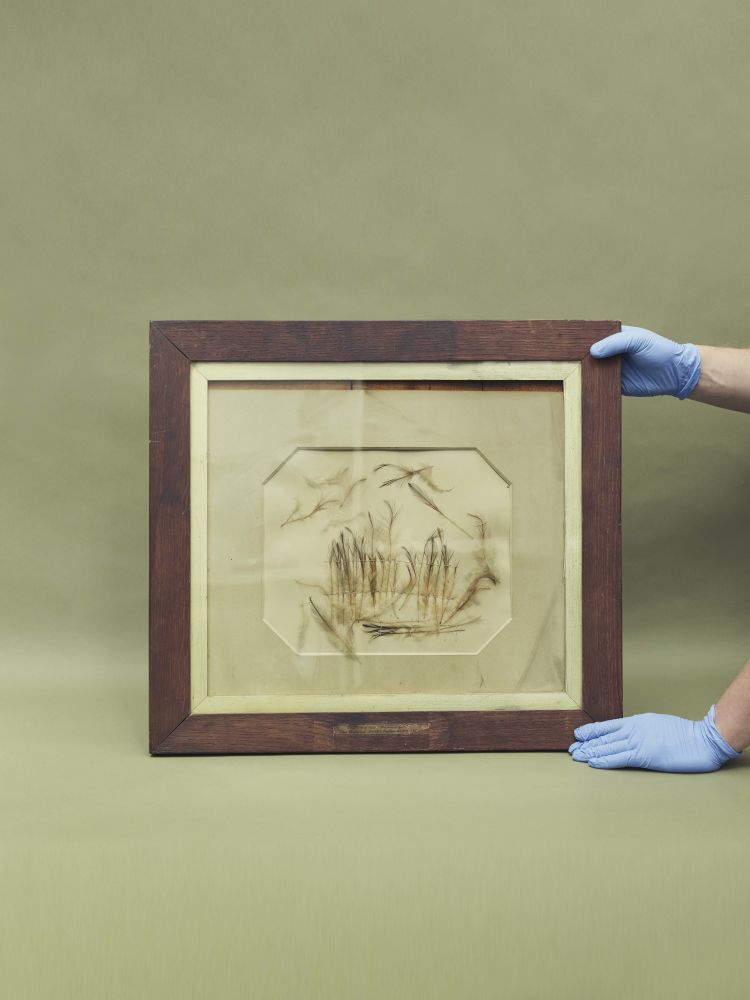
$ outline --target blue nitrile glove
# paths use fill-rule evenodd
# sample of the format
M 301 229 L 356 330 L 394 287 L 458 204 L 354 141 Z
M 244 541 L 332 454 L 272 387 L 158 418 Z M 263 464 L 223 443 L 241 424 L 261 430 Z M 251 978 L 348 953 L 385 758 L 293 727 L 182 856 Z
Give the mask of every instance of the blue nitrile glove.
M 691 343 L 679 344 L 643 328 L 623 326 L 621 332 L 613 334 L 593 344 L 590 350 L 592 358 L 603 358 L 622 353 L 621 379 L 622 393 L 627 396 L 641 396 L 673 395 L 682 400 L 693 391 L 699 380 L 701 372 L 701 360 L 698 348 Z
M 674 772 L 705 772 L 718 770 L 727 760 L 741 756 L 720 734 L 715 724 L 715 707 L 713 704 L 702 721 L 692 721 L 672 715 L 649 713 L 583 725 L 574 731 L 575 741 L 568 750 L 574 760 L 588 763 L 592 767 L 606 769 L 629 767 Z

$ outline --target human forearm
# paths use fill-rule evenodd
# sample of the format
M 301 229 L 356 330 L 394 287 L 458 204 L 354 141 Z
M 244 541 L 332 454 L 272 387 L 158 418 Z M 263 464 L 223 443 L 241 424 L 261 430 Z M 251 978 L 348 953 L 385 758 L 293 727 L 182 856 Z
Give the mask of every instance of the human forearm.
M 695 345 L 691 343 L 678 343 L 644 328 L 623 326 L 621 331 L 591 345 L 591 355 L 595 358 L 606 358 L 617 354 L 621 355 L 621 382 L 623 394 L 629 396 L 673 395 L 680 399 L 688 398 L 723 408 L 750 413 L 750 348 L 729 348 Z
M 687 398 L 719 407 L 744 412 L 750 412 L 750 349 L 727 348 L 698 345 L 701 358 L 701 372 L 699 381 L 694 390 Z
M 728 688 L 716 704 L 716 725 L 723 738 L 735 749 L 741 751 L 750 745 L 750 660 Z

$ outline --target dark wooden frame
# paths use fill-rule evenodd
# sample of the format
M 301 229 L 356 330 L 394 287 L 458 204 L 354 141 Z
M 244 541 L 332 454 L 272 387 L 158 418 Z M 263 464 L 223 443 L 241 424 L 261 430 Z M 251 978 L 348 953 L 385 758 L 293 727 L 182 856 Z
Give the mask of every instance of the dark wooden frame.
M 594 361 L 588 353 L 592 342 L 620 329 L 619 323 L 585 321 L 229 322 L 153 322 L 150 331 L 150 752 L 155 755 L 322 752 L 553 750 L 567 748 L 576 725 L 622 715 L 620 503 L 620 359 Z M 190 463 L 189 380 L 191 362 L 232 361 L 295 362 L 446 362 L 483 361 L 581 361 L 582 380 L 582 601 L 583 705 L 579 710 L 249 714 L 190 715 Z

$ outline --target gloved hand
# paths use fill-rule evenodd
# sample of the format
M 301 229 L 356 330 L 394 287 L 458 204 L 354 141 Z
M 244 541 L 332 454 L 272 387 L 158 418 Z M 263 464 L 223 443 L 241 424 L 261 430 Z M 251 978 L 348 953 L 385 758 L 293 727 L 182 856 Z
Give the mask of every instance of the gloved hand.
M 675 772 L 705 772 L 717 770 L 728 760 L 740 756 L 739 752 L 729 745 L 719 732 L 715 724 L 715 707 L 713 704 L 702 721 L 692 721 L 675 716 L 649 713 L 583 725 L 574 731 L 575 741 L 568 750 L 574 760 L 587 763 L 592 767 L 606 769 L 629 767 Z
M 673 395 L 682 400 L 693 391 L 699 380 L 701 372 L 701 358 L 697 347 L 692 344 L 679 344 L 643 328 L 623 326 L 621 332 L 613 334 L 593 344 L 590 350 L 592 358 L 603 358 L 622 353 L 621 379 L 622 393 L 627 396 Z

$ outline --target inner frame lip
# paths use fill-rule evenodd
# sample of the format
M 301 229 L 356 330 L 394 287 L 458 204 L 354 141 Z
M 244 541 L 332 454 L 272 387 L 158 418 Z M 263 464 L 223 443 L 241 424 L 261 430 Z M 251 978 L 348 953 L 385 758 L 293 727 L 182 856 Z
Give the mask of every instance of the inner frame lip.
M 441 710 L 463 711 L 581 709 L 583 700 L 582 623 L 582 489 L 581 361 L 323 362 L 194 361 L 190 363 L 191 484 L 191 568 L 190 665 L 191 715 L 218 714 L 304 713 L 309 711 L 402 712 Z M 564 396 L 565 474 L 565 690 L 558 692 L 506 693 L 453 695 L 307 696 L 278 696 L 273 706 L 264 695 L 208 695 L 207 632 L 207 571 L 198 582 L 194 571 L 196 564 L 207 567 L 207 523 L 195 523 L 196 510 L 207 509 L 207 451 L 194 460 L 194 429 L 207 448 L 207 386 L 214 388 L 281 388 L 286 383 L 299 387 L 382 388 L 482 391 L 562 391 Z M 206 592 L 202 605 L 194 599 L 199 586 Z M 436 705 L 443 697 L 456 703 Z M 398 704 L 400 698 L 408 698 L 409 704 Z M 352 700 L 344 706 L 342 698 Z

